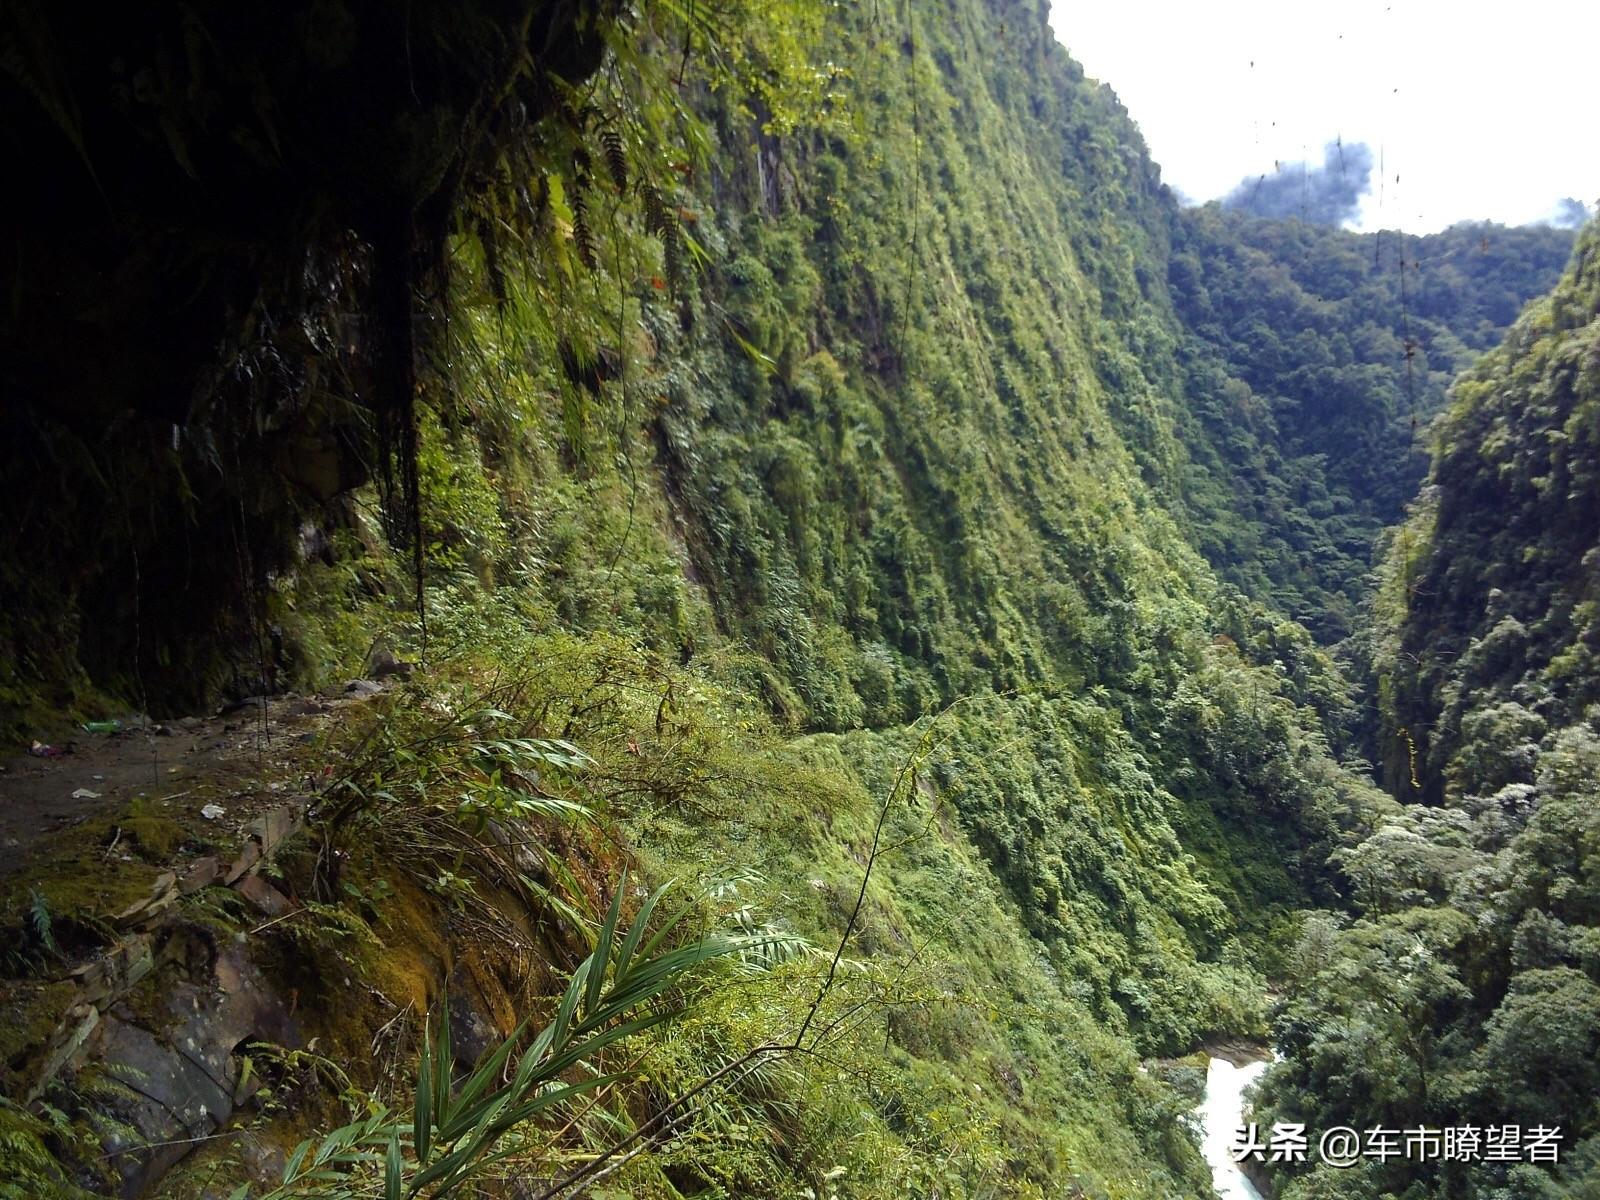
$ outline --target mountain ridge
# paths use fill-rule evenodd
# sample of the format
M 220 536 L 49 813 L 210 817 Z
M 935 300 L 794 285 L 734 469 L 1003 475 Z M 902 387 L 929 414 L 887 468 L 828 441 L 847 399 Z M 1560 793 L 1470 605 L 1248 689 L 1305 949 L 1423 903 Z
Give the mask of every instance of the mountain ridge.
M 1043 0 L 929 0 L 902 9 L 736 5 L 724 27 L 694 9 L 527 3 L 562 61 L 530 69 L 499 20 L 460 43 L 430 24 L 430 113 L 479 112 L 451 89 L 492 49 L 519 64 L 504 117 L 403 253 L 358 224 L 301 231 L 314 287 L 265 288 L 210 342 L 139 387 L 183 392 L 194 373 L 213 389 L 175 422 L 133 394 L 23 393 L 26 429 L 64 457 L 5 450 L 33 489 L 9 489 L 1 695 L 19 733 L 137 703 L 160 718 L 232 694 L 336 685 L 379 667 L 404 681 L 316 742 L 315 825 L 275 870 L 304 920 L 271 927 L 252 959 L 365 1099 L 410 1085 L 368 1071 L 376 1033 L 403 1002 L 436 1011 L 466 973 L 488 1048 L 516 1013 L 558 1012 L 564 977 L 607 941 L 594 930 L 649 914 L 625 870 L 688 881 L 690 926 L 756 933 L 774 950 L 686 989 L 681 1023 L 639 1032 L 642 1075 L 583 1137 L 602 1145 L 711 1071 L 772 1043 L 810 1052 L 691 1111 L 623 1177 L 640 1195 L 1204 1195 L 1207 1179 L 1173 1082 L 1206 1038 L 1267 1034 L 1268 989 L 1299 955 L 1307 909 L 1348 910 L 1366 877 L 1336 865 L 1372 845 L 1395 809 L 1352 760 L 1361 748 L 1360 689 L 1289 610 L 1337 594 L 1330 644 L 1357 605 L 1361 543 L 1405 491 L 1410 452 L 1385 457 L 1387 492 L 1324 505 L 1400 419 L 1405 357 L 1390 319 L 1370 351 L 1243 380 L 1240 331 L 1196 316 L 1241 302 L 1257 272 L 1288 281 L 1265 309 L 1296 348 L 1310 328 L 1336 335 L 1392 278 L 1355 235 L 1179 210 L 1130 117 L 1054 40 Z M 21 1042 L 6 1047 L 8 1093 L 49 1060 L 56 927 L 98 951 L 103 906 L 59 864 L 109 860 L 95 837 L 139 843 L 119 886 L 139 889 L 222 849 L 182 792 L 110 795 L 85 841 L 7 881 L 8 987 Z M 1531 295 L 1558 238 L 1494 230 L 1500 246 L 1539 247 L 1526 271 L 1492 256 L 1435 284 L 1445 315 L 1429 328 L 1448 364 L 1511 317 L 1472 298 Z M 1348 406 L 1366 432 L 1332 471 L 1312 460 L 1325 372 L 1352 366 L 1374 389 Z M 159 282 L 165 232 L 135 238 L 105 304 L 131 306 Z M 1336 247 L 1354 297 L 1343 312 L 1296 272 L 1306 245 Z M 403 89 L 378 105 L 422 156 L 448 144 Z M 280 1136 L 322 1133 L 336 1097 L 259 1114 Z M 266 44 L 267 64 L 307 71 L 356 47 Z M 107 1065 L 92 1056 L 64 1113 L 89 1121 Z M 534 965 L 491 930 L 558 929 Z M 188 1188 L 232 1150 L 206 1145 L 163 1185 Z M 246 927 L 209 891 L 194 920 L 236 935 Z M 515 829 L 537 866 L 473 841 Z M 522 1148 L 540 1173 L 588 1142 Z M 377 8 L 304 5 L 284 28 Z M 139 116 L 198 118 L 177 88 Z M 423 1057 L 422 1025 L 401 1029 L 395 1057 Z M 35 350 L 60 354 L 78 313 Z

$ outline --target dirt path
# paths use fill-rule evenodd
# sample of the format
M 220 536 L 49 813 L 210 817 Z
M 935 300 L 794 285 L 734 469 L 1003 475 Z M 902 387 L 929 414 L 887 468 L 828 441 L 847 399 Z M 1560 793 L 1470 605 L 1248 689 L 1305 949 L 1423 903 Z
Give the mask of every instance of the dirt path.
M 323 765 L 317 752 L 343 709 L 360 703 L 380 689 L 371 683 L 353 692 L 316 696 L 291 695 L 260 700 L 218 715 L 148 725 L 134 717 L 117 733 L 80 732 L 58 758 L 23 753 L 0 761 L 0 882 L 48 857 L 52 839 L 85 823 L 132 811 L 149 818 L 203 831 L 211 841 L 226 841 L 258 815 L 281 802 L 283 792 L 313 790 Z
M 242 930 L 297 906 L 259 873 L 288 838 L 348 747 L 343 726 L 382 686 L 364 681 L 332 695 L 272 697 L 221 713 L 155 725 L 133 717 L 115 732 L 80 731 L 60 755 L 21 754 L 0 761 L 0 1093 L 14 1102 L 58 1086 L 104 1123 L 100 1157 L 84 1170 L 111 1168 L 108 1185 L 136 1195 L 194 1146 L 225 1125 L 238 1098 L 235 1047 L 252 1036 L 297 1047 L 291 990 L 287 1008 L 242 945 L 217 941 L 216 927 Z M 124 1085 L 84 1100 L 71 1083 L 79 1069 Z

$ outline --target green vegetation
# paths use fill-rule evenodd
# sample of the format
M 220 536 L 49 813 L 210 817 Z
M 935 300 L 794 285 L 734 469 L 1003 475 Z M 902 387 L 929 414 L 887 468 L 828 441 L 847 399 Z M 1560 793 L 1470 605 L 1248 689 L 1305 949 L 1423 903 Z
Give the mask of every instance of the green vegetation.
M 1168 276 L 1179 314 L 1195 339 L 1187 361 L 1187 407 L 1199 467 L 1186 489 L 1196 512 L 1198 542 L 1218 571 L 1310 628 L 1324 644 L 1340 641 L 1365 622 L 1375 541 L 1383 529 L 1398 522 L 1427 470 L 1427 426 L 1445 404 L 1447 386 L 1479 354 L 1495 345 L 1527 301 L 1551 288 L 1570 254 L 1573 234 L 1554 228 L 1463 224 L 1434 235 L 1406 237 L 1395 232 L 1361 235 L 1295 220 L 1263 220 L 1209 206 L 1185 211 L 1176 223 Z
M 1386 776 L 1401 800 L 1370 835 L 1333 856 L 1355 899 L 1355 917 L 1323 914 L 1307 918 L 1292 962 L 1290 995 L 1276 1024 L 1288 1062 L 1268 1075 L 1264 1094 L 1272 1118 L 1331 1124 L 1561 1126 L 1564 1151 L 1562 1167 L 1392 1162 L 1363 1176 L 1362 1192 L 1340 1191 L 1327 1171 L 1313 1171 L 1286 1187 L 1285 1197 L 1342 1194 L 1576 1196 L 1592 1194 L 1600 1136 L 1596 1065 L 1600 1060 L 1600 791 L 1600 726 L 1596 726 L 1596 512 L 1600 510 L 1600 373 L 1600 229 L 1581 234 L 1573 263 L 1555 291 L 1529 308 L 1501 346 L 1463 376 L 1438 427 L 1429 485 L 1389 542 L 1376 603 L 1375 656 L 1380 679 Z
M 242 1141 L 207 1141 L 161 1187 L 395 1196 L 522 1182 L 639 1197 L 1149 1196 L 1206 1193 L 1206 1170 L 1184 1125 L 1195 1069 L 1140 1064 L 1272 1030 L 1287 1054 L 1264 1092 L 1271 1111 L 1325 1123 L 1579 1116 L 1597 1084 L 1592 866 L 1594 646 L 1594 233 L 1571 276 L 1458 386 L 1426 494 L 1390 542 L 1364 668 L 1379 680 L 1389 798 L 1344 765 L 1373 723 L 1330 651 L 1364 611 L 1369 548 L 1421 478 L 1420 438 L 1447 384 L 1553 278 L 1570 234 L 1471 227 L 1405 242 L 1174 204 L 1123 109 L 1055 44 L 1041 0 L 873 5 L 468 3 L 397 25 L 382 7 L 318 0 L 258 24 L 246 12 L 126 11 L 76 49 L 40 4 L 16 8 L 32 54 L 3 61 L 27 117 L 4 135 L 76 182 L 61 214 L 43 213 L 3 328 L 27 437 L 0 450 L 9 481 L 0 547 L 0 702 L 13 731 L 119 702 L 175 713 L 227 694 L 337 684 L 396 654 L 416 669 L 300 751 L 316 781 L 309 825 L 264 870 L 287 913 L 257 922 L 234 891 L 207 884 L 177 900 L 173 946 L 234 946 L 305 1044 L 231 1046 L 237 1125 L 284 1154 L 245 1162 Z M 7 1089 L 22 1093 L 46 1060 L 60 968 L 111 940 L 107 916 L 213 845 L 142 801 L 117 818 L 131 859 L 110 861 L 99 817 L 7 885 Z M 26 1110 L 7 1104 L 0 1152 L 33 1190 L 143 1185 L 126 1154 L 96 1154 L 131 1085 L 89 1056 Z M 170 951 L 118 1010 L 158 1032 L 165 989 L 206 957 Z M 1471 1186 L 1534 1195 L 1553 1175 L 1487 1173 Z M 1399 1168 L 1347 1187 L 1457 1186 Z M 113 325 L 112 380 L 77 340 Z
M 1210 1033 L 1260 1034 L 1263 964 L 1282 919 L 1314 883 L 1315 847 L 1355 820 L 1363 789 L 1328 763 L 1316 713 L 1341 714 L 1344 685 L 1303 633 L 1216 584 L 1143 482 L 1099 373 L 1132 381 L 1137 359 L 1079 316 L 1080 305 L 1137 307 L 1136 272 L 1118 250 L 1075 234 L 1154 186 L 1144 173 L 1064 200 L 1052 189 L 1062 153 L 1120 114 L 1061 57 L 1042 25 L 1014 30 L 995 85 L 973 70 L 992 27 L 977 13 L 914 34 L 915 58 L 887 17 L 858 16 L 843 107 L 851 119 L 754 138 L 746 114 L 712 104 L 712 131 L 737 171 L 676 199 L 708 261 L 673 290 L 663 242 L 643 199 L 619 195 L 617 220 L 590 229 L 592 271 L 560 217 L 492 281 L 481 243 L 458 246 L 455 388 L 429 397 L 420 457 L 431 660 L 514 655 L 524 628 L 545 631 L 540 656 L 571 665 L 552 691 L 561 703 L 649 688 L 625 735 L 539 709 L 538 728 L 631 767 L 681 736 L 697 744 L 725 704 L 793 739 L 787 755 L 728 798 L 723 780 L 750 772 L 729 760 L 644 792 L 669 805 L 631 838 L 665 873 L 749 871 L 772 889 L 770 906 L 817 946 L 833 943 L 868 855 L 876 803 L 895 799 L 858 946 L 885 969 L 910 950 L 938 999 L 880 997 L 889 1043 L 866 1086 L 826 1075 L 839 1104 L 812 1153 L 833 1154 L 842 1129 L 879 1129 L 840 1186 L 867 1195 L 927 1168 L 934 1138 L 962 1138 L 975 1165 L 944 1183 L 977 1195 L 996 1177 L 1019 1189 L 1069 1177 L 1118 1194 L 1194 1177 L 1195 1159 L 1173 1122 L 1181 1105 L 1152 1082 L 1133 1085 L 1134 1053 L 1178 1053 Z M 302 567 L 280 593 L 288 630 L 338 663 L 329 598 L 368 613 L 384 604 L 345 559 Z M 1151 392 L 1140 457 L 1180 459 Z M 1022 69 L 1037 53 L 1057 76 L 1057 90 L 1036 104 Z M 894 782 L 924 740 L 913 794 Z M 957 1095 L 963 1123 L 939 1132 Z M 910 159 L 887 147 L 917 134 Z
M 1582 720 L 1597 694 L 1594 547 L 1596 396 L 1593 354 L 1597 278 L 1593 230 L 1583 235 L 1566 278 L 1519 321 L 1504 345 L 1464 376 L 1438 429 L 1433 471 L 1409 519 L 1392 537 L 1376 613 L 1385 669 L 1384 715 L 1391 734 L 1403 727 L 1413 732 L 1421 797 L 1435 804 L 1448 796 L 1489 795 L 1504 785 L 1533 783 L 1537 757 L 1522 751 Z M 1404 796 L 1405 778 L 1392 744 L 1386 763 L 1391 789 Z

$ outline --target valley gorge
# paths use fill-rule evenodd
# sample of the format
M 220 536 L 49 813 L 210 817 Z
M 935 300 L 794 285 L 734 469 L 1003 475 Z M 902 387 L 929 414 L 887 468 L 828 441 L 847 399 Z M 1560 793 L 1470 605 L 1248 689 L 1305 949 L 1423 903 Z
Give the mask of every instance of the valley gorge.
M 5 137 L 28 178 L 9 192 L 0 490 L 1 1197 L 1211 1197 L 1214 1177 L 1195 1114 L 1216 1045 L 1271 1047 L 1250 1120 L 1323 1130 L 1559 1128 L 1559 1157 L 1422 1154 L 1262 1162 L 1277 1197 L 1591 1197 L 1600 1175 L 1600 230 L 1470 223 L 1423 235 L 1362 232 L 1175 195 L 1116 94 L 1068 56 L 1041 0 L 381 3 L 353 0 L 123 9 L 19 0 L 4 20 Z

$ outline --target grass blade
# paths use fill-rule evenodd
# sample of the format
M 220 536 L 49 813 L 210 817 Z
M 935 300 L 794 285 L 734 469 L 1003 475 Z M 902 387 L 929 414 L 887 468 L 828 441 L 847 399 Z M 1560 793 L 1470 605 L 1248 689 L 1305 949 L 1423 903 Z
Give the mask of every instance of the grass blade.
M 388 1148 L 385 1171 L 385 1200 L 401 1200 L 401 1190 L 403 1178 L 403 1167 L 398 1136 L 392 1136 Z

